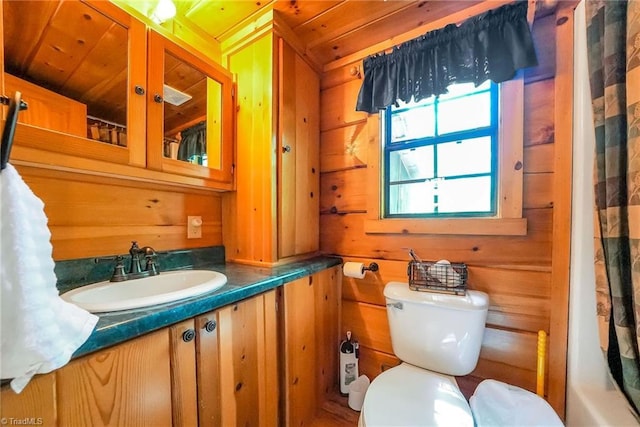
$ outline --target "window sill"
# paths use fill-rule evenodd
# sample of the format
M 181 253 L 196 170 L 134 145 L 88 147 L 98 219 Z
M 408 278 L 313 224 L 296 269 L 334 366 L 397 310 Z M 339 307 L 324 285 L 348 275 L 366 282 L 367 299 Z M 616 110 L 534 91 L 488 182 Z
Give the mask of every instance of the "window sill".
M 527 218 L 449 218 L 447 219 L 373 219 L 365 221 L 365 234 L 401 234 L 406 235 L 425 234 L 448 235 L 468 235 L 503 236 L 525 236 L 527 232 Z

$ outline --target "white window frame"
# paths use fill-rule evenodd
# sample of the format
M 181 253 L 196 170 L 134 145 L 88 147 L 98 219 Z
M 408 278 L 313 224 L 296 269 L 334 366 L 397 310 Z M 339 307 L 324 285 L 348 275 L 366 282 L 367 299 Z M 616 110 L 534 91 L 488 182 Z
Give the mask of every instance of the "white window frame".
M 501 83 L 499 89 L 499 106 L 497 204 L 497 215 L 492 217 L 434 218 L 383 218 L 384 174 L 382 170 L 383 160 L 383 147 L 381 143 L 383 122 L 379 114 L 369 115 L 367 122 L 368 130 L 370 136 L 368 151 L 370 157 L 367 182 L 379 184 L 369 186 L 367 202 L 367 218 L 365 222 L 365 233 L 370 234 L 439 234 L 462 235 L 510 235 L 523 236 L 527 234 L 527 220 L 522 215 L 523 187 L 523 132 L 524 110 L 524 84 L 521 72 L 517 78 Z

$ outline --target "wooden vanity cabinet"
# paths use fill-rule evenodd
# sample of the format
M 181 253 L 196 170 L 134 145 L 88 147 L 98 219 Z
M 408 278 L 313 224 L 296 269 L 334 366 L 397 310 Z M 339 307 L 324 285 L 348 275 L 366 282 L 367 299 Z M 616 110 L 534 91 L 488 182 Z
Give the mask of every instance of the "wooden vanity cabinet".
M 237 133 L 236 139 L 238 168 L 235 195 L 225 195 L 227 232 L 225 239 L 228 259 L 257 264 L 272 264 L 315 253 L 319 247 L 319 76 L 284 39 L 272 31 L 224 54 L 230 70 L 236 75 L 238 92 L 236 121 Z
M 278 426 L 278 361 L 276 303 L 276 291 L 273 290 L 214 311 L 171 327 L 172 358 L 171 363 L 173 387 L 173 415 L 174 425 L 185 426 L 229 426 L 233 425 Z M 194 337 L 186 341 L 185 336 Z
M 281 313 L 282 351 L 284 364 L 282 386 L 282 391 L 284 398 L 284 426 L 307 426 L 312 424 L 318 410 L 337 388 L 338 378 L 338 349 L 340 341 L 340 324 L 339 326 L 342 275 L 340 266 L 336 266 L 286 284 L 281 289 L 284 308 Z
M 0 416 L 9 419 L 36 419 L 46 426 L 106 426 L 110 425 L 163 426 L 256 426 L 260 427 L 309 425 L 318 409 L 337 385 L 341 270 L 336 266 L 286 284 L 281 287 L 77 359 L 55 372 L 36 376 L 19 396 L 6 386 L 0 391 Z
M 35 419 L 34 425 L 55 426 L 100 426 L 131 425 L 155 427 L 172 426 L 170 358 L 167 330 L 164 329 L 74 360 L 62 368 L 52 373 L 36 376 L 20 394 L 16 394 L 7 386 L 3 387 L 0 396 L 0 416 L 9 420 Z

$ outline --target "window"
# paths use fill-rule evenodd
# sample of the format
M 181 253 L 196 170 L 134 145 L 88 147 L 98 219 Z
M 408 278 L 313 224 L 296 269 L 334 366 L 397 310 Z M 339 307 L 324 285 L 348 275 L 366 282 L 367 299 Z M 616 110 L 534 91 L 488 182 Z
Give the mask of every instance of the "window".
M 452 87 L 449 94 L 409 105 L 401 105 L 382 114 L 371 114 L 367 124 L 370 141 L 368 164 L 367 218 L 364 227 L 367 234 L 434 234 L 483 235 L 527 235 L 527 221 L 522 215 L 523 179 L 523 78 L 519 76 L 498 86 L 487 83 L 469 92 L 469 86 Z M 480 107 L 487 97 L 491 100 L 491 108 Z M 473 114 L 459 114 L 461 108 L 470 108 Z
M 488 81 L 476 89 L 472 83 L 449 86 L 449 94 L 387 108 L 384 117 L 385 122 L 384 167 L 384 218 L 408 217 L 432 217 L 495 216 L 496 212 L 498 113 L 498 89 L 496 84 Z

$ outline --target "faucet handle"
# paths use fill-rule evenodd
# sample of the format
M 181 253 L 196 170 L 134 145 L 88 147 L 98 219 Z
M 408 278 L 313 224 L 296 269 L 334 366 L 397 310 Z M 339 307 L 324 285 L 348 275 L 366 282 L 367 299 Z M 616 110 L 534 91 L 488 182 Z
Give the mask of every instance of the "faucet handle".
M 145 255 L 146 261 L 145 271 L 148 271 L 151 276 L 159 274 L 155 260 L 155 252 L 154 255 Z
M 124 265 L 124 258 L 120 254 L 116 256 L 108 257 L 100 257 L 94 258 L 94 263 L 99 263 L 107 261 L 111 261 L 115 260 L 116 264 L 114 268 L 113 274 L 110 281 L 117 282 L 126 280 L 126 273 Z
M 133 240 L 135 241 L 131 241 L 132 244 L 130 249 L 129 252 L 133 257 L 134 254 L 138 254 L 140 249 L 137 243 L 137 241 Z
M 126 273 L 123 260 L 125 259 L 122 256 L 118 255 L 117 257 L 116 255 L 116 263 L 112 277 L 109 281 L 116 282 L 127 280 Z

